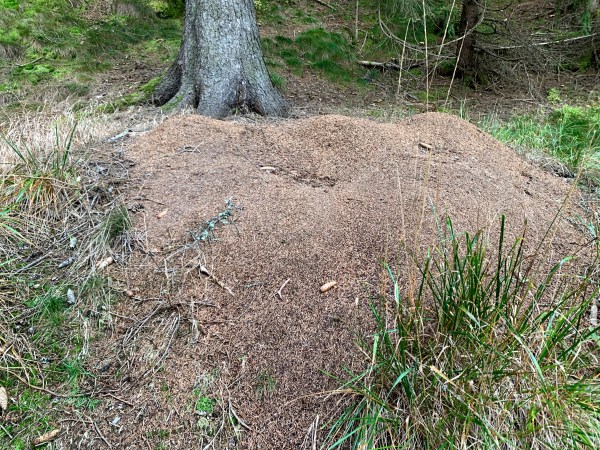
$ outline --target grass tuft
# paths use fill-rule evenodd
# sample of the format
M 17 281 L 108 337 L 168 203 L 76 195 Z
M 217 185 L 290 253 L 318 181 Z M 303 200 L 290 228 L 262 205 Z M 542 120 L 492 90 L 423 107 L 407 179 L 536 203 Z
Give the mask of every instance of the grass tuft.
M 582 178 L 593 186 L 600 186 L 600 106 L 588 107 L 574 107 L 565 105 L 547 114 L 541 114 L 526 116 L 517 116 L 505 122 L 490 120 L 483 124 L 483 127 L 498 139 L 516 148 L 523 153 L 543 154 L 559 162 L 558 167 L 554 163 L 555 171 L 564 176 L 575 177 L 581 170 Z
M 584 277 L 569 285 L 559 275 L 570 258 L 562 259 L 537 280 L 532 265 L 523 255 L 523 236 L 507 246 L 503 218 L 495 256 L 490 255 L 481 233 L 458 235 L 447 221 L 446 235 L 438 247 L 419 263 L 420 285 L 414 297 L 403 297 L 401 283 L 390 267 L 385 266 L 393 289 L 393 302 L 383 298 L 371 304 L 378 330 L 363 345 L 369 363 L 367 369 L 359 373 L 349 372 L 347 380 L 340 380 L 339 392 L 348 396 L 348 406 L 333 424 L 327 437 L 328 448 L 447 448 L 531 449 L 546 448 L 598 448 L 600 444 L 600 384 L 597 379 L 600 355 L 599 329 L 589 326 L 588 313 L 598 291 L 592 279 Z
M 64 142 L 60 141 L 59 129 L 56 129 L 56 139 L 53 149 L 46 154 L 31 149 L 25 144 L 20 147 L 11 141 L 5 140 L 6 144 L 10 147 L 17 157 L 19 162 L 0 181 L 0 202 L 13 208 L 24 207 L 30 210 L 41 210 L 51 207 L 55 210 L 61 205 L 70 203 L 73 191 L 77 189 L 77 182 L 75 166 L 71 156 L 71 146 L 75 127 L 73 127 Z

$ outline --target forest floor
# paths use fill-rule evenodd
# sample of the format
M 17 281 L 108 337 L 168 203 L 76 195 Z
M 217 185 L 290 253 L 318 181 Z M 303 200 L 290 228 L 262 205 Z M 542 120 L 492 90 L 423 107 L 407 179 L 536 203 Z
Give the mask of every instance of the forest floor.
M 370 342 L 376 325 L 371 308 L 373 301 L 392 302 L 394 293 L 386 263 L 408 293 L 418 289 L 419 274 L 414 265 L 445 238 L 444 222 L 450 217 L 457 233 L 481 233 L 491 243 L 498 241 L 500 217 L 507 216 L 507 242 L 526 232 L 525 252 L 547 268 L 571 253 L 586 260 L 595 251 L 584 225 L 595 218 L 581 206 L 597 201 L 597 195 L 579 188 L 573 176 L 560 176 L 522 157 L 475 125 L 486 118 L 503 118 L 550 109 L 564 98 L 574 105 L 597 105 L 600 99 L 598 70 L 527 74 L 517 81 L 500 77 L 478 87 L 437 75 L 424 86 L 422 78 L 407 80 L 398 94 L 398 72 L 357 71 L 367 84 L 337 82 L 319 72 L 275 67 L 285 80 L 281 88 L 292 109 L 291 119 L 238 116 L 222 121 L 123 103 L 121 99 L 137 92 L 165 68 L 165 63 L 126 57 L 95 78 L 83 96 L 48 106 L 53 92 L 40 90 L 21 101 L 22 111 L 6 100 L 0 119 L 3 134 L 14 139 L 18 116 L 25 131 L 51 136 L 51 121 L 67 110 L 65 124 L 76 123 L 77 103 L 94 110 L 89 120 L 84 117 L 75 136 L 75 146 L 88 148 L 83 179 L 71 183 L 91 198 L 90 215 L 110 214 L 115 205 L 122 205 L 131 221 L 119 246 L 90 256 L 86 267 L 109 283 L 110 304 L 65 305 L 60 313 L 89 328 L 96 317 L 99 324 L 57 362 L 41 362 L 43 350 L 34 330 L 32 348 L 22 352 L 16 342 L 0 337 L 0 355 L 21 379 L 8 385 L 10 406 L 0 419 L 6 448 L 23 448 L 45 431 L 61 430 L 51 438 L 51 448 L 127 448 L 138 449 L 199 448 L 313 448 L 325 439 L 333 420 L 349 403 L 338 389 L 343 379 L 364 369 L 372 358 L 357 342 Z M 15 269 L 28 296 L 47 285 L 57 286 L 61 296 L 76 283 L 59 284 L 57 267 L 70 255 L 78 256 L 83 242 L 64 247 L 78 233 L 77 226 L 50 234 L 63 247 L 34 249 L 22 245 L 10 255 L 23 263 Z M 319 2 L 311 2 L 316 16 L 333 31 L 345 24 Z M 26 310 L 9 330 L 13 337 L 34 329 L 36 317 Z M 63 222 L 84 222 L 88 217 L 69 203 Z M 24 385 L 47 396 L 28 398 L 40 407 L 27 409 Z M 72 354 L 84 355 L 73 373 L 59 364 L 77 359 Z M 262 35 L 275 38 L 278 25 L 265 22 Z M 37 112 L 28 107 L 33 102 L 44 105 Z M 1 160 L 15 161 L 15 155 L 4 153 Z M 295 34 L 313 25 L 298 24 Z M 84 189 L 91 172 L 94 183 Z M 74 291 L 83 298 L 83 284 Z

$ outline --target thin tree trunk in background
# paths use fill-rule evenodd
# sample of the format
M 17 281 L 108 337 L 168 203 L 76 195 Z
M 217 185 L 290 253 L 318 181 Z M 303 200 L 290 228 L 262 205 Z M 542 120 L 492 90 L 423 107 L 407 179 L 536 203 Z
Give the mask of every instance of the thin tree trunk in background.
M 183 38 L 177 59 L 169 69 L 154 93 L 155 104 L 160 105 L 168 104 L 177 108 L 194 107 L 201 114 L 214 117 L 223 117 L 235 111 L 247 112 L 251 111 L 264 115 L 284 116 L 287 112 L 287 106 L 282 96 L 272 84 L 262 56 L 253 0 L 187 0 L 186 5 Z
M 476 39 L 476 34 L 474 30 L 480 19 L 480 10 L 477 0 L 463 0 L 462 9 L 458 33 L 459 36 L 464 36 L 464 38 L 458 41 L 456 50 L 457 60 L 457 74 L 462 75 L 476 71 L 476 57 L 475 53 Z

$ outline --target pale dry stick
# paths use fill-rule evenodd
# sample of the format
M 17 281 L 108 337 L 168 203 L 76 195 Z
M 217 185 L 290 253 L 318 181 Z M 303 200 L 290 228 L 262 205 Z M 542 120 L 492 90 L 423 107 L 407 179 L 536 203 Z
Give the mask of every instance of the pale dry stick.
M 425 43 L 425 59 L 426 81 L 426 110 L 430 109 L 429 108 L 429 58 L 428 45 L 427 30 L 426 9 L 425 0 L 422 0 L 423 12 L 424 41 Z
M 448 89 L 446 97 L 444 103 L 444 108 L 446 108 L 448 103 L 451 91 L 454 81 L 455 80 L 458 67 L 458 61 L 460 58 L 462 51 L 464 43 L 464 38 L 461 42 L 461 44 L 457 57 L 457 62 L 455 65 L 450 83 Z M 465 36 L 466 38 L 466 33 Z
M 278 291 L 277 294 L 282 301 L 282 291 L 289 282 L 292 279 L 288 278 L 281 286 Z
M 14 439 L 12 435 L 4 427 L 0 422 L 0 428 L 3 432 L 9 439 L 11 442 Z
M 316 450 L 316 446 L 318 430 L 319 416 L 317 413 L 315 420 L 311 424 L 308 429 L 303 441 L 301 448 L 307 448 L 309 441 L 311 444 L 310 449 Z
M 135 405 L 131 403 L 111 393 L 101 393 L 102 395 L 106 395 L 111 397 L 116 400 L 130 407 L 132 407 Z
M 402 52 L 401 57 L 399 62 L 400 68 L 398 78 L 398 80 L 396 96 L 397 100 L 400 96 L 401 86 L 402 80 L 403 66 L 405 54 L 407 36 L 409 27 L 410 27 L 411 20 L 410 17 L 405 31 L 405 36 L 402 48 Z
M 61 398 L 68 398 L 76 396 L 81 397 L 89 394 L 76 394 L 68 395 L 60 394 L 46 388 L 38 386 L 33 385 L 25 380 L 15 373 L 7 369 L 8 374 L 13 376 L 19 380 L 22 383 L 32 389 L 44 392 L 54 397 Z
M 221 415 L 221 422 L 219 428 L 216 432 L 212 434 L 212 440 L 208 444 L 204 446 L 202 450 L 208 450 L 211 446 L 214 450 L 214 444 L 221 433 L 225 427 L 225 417 L 226 415 L 224 411 Z M 229 391 L 227 386 L 223 386 L 227 391 L 228 400 L 228 404 L 231 404 L 231 394 Z M 220 393 L 221 402 L 224 403 L 225 397 L 223 392 L 223 388 L 221 388 Z
M 90 417 L 84 414 L 83 415 L 88 421 L 88 423 L 92 424 L 96 432 L 101 439 L 106 445 L 109 448 L 113 448 L 113 447 L 103 434 L 99 428 L 96 422 Z
M 173 322 L 171 326 L 171 331 L 170 335 L 169 340 L 162 354 L 155 364 L 154 364 L 152 368 L 147 370 L 142 374 L 142 379 L 149 375 L 155 373 L 162 364 L 166 357 L 169 352 L 171 346 L 175 336 L 179 328 L 181 316 L 177 310 L 177 317 Z
M 445 45 L 445 42 L 447 35 L 453 12 L 456 4 L 456 0 L 453 0 L 446 24 L 443 35 L 441 43 L 439 46 L 439 50 L 437 56 L 435 64 L 433 71 L 433 73 L 435 73 L 439 64 L 440 59 L 441 61 L 441 52 Z
M 356 0 L 355 6 L 355 41 L 358 42 L 359 30 L 358 31 L 359 15 L 359 0 Z
M 246 428 L 247 430 L 252 431 L 252 428 L 244 422 L 244 420 L 240 418 L 237 414 L 237 413 L 233 407 L 230 398 L 229 400 L 229 411 L 242 427 Z
M 15 271 L 11 274 L 9 275 L 16 275 L 21 273 L 31 268 L 40 263 L 44 260 L 51 256 L 53 252 L 49 250 L 49 252 L 43 255 L 31 262 L 19 269 Z
M 395 35 L 383 21 L 379 16 L 379 25 L 381 30 L 384 34 L 388 38 L 400 43 L 404 42 L 402 39 Z M 482 16 L 476 26 L 469 31 L 463 35 L 457 38 L 452 40 L 445 43 L 444 46 L 448 46 L 452 44 L 460 41 L 464 38 L 473 33 L 476 27 L 483 22 L 483 16 Z M 425 49 L 420 46 L 414 45 L 406 41 L 406 46 L 411 50 L 415 52 L 425 53 Z M 440 45 L 432 45 L 429 50 L 432 51 L 436 50 Z
M 315 450 L 317 449 L 317 440 L 318 428 L 319 420 L 319 416 L 318 414 L 315 420 L 313 431 L 313 444 L 312 449 Z
M 200 273 L 204 274 L 205 275 L 223 289 L 230 294 L 230 295 L 235 297 L 235 296 L 232 290 L 228 287 L 221 281 L 214 276 L 214 275 L 210 273 L 206 267 L 200 264 L 199 269 Z
M 156 306 L 154 310 L 149 314 L 140 322 L 132 326 L 127 332 L 121 341 L 122 348 L 124 349 L 134 338 L 135 334 L 144 327 L 147 322 L 156 314 L 161 311 L 169 307 L 164 305 L 162 300 L 159 298 L 160 303 Z
M 566 43 L 584 39 L 586 39 L 600 35 L 600 33 L 595 33 L 587 35 L 571 38 L 560 40 L 540 42 L 541 43 L 529 43 L 520 45 L 508 46 L 503 46 L 486 48 L 485 50 L 492 51 L 507 50 L 532 47 L 543 46 Z
M 365 32 L 365 38 L 364 36 L 363 42 L 357 53 L 357 54 L 361 54 L 363 49 L 366 44 L 366 41 L 368 37 L 368 31 Z

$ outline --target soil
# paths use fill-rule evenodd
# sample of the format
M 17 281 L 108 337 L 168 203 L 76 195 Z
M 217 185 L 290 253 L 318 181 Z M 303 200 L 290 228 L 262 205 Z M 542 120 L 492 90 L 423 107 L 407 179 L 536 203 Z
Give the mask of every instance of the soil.
M 391 262 L 406 296 L 415 282 L 411 260 L 436 244 L 445 216 L 450 216 L 458 233 L 482 231 L 494 246 L 501 214 L 506 214 L 508 234 L 513 238 L 526 228 L 527 251 L 548 264 L 579 250 L 584 238 L 569 219 L 579 213 L 567 198 L 575 191 L 570 181 L 541 171 L 468 122 L 442 113 L 425 113 L 391 124 L 333 115 L 274 121 L 245 119 L 218 121 L 194 115 L 175 115 L 145 135 L 123 145 L 124 158 L 132 164 L 128 201 L 137 229 L 144 232 L 130 261 L 107 269 L 131 297 L 118 306 L 110 334 L 91 347 L 96 388 L 111 393 L 92 413 L 89 429 L 65 421 L 62 442 L 67 448 L 100 448 L 103 439 L 115 448 L 233 448 L 272 449 L 310 447 L 309 430 L 315 421 L 319 423 L 318 442 L 325 437 L 328 422 L 345 403 L 331 392 L 341 384 L 326 374 L 344 377 L 344 368 L 361 371 L 369 360 L 356 343 L 374 329 L 368 303 L 389 297 L 390 289 L 381 261 Z M 333 280 L 337 285 L 323 293 L 320 286 Z

